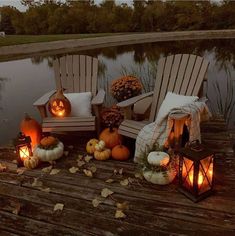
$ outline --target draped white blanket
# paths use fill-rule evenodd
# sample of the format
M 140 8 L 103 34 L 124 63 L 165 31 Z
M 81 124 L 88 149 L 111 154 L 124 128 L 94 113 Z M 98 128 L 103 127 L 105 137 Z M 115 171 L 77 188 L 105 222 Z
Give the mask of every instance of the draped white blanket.
M 137 163 L 141 156 L 141 154 L 145 152 L 147 146 L 152 147 L 156 142 L 161 146 L 165 144 L 172 129 L 173 125 L 173 121 L 170 117 L 170 115 L 175 113 L 186 114 L 190 116 L 186 123 L 187 127 L 189 131 L 189 141 L 197 140 L 201 141 L 200 126 L 200 121 L 209 119 L 211 115 L 207 106 L 204 101 L 196 101 L 186 105 L 179 107 L 174 108 L 169 111 L 168 116 L 162 116 L 162 114 L 158 114 L 156 121 L 145 126 L 142 129 L 139 133 L 136 140 L 136 145 L 134 161 Z

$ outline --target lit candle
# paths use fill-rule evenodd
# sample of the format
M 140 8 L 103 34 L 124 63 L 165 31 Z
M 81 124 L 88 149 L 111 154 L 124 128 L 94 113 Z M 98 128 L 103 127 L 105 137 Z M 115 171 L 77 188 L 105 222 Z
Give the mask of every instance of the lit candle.
M 23 161 L 29 157 L 30 155 L 30 154 L 29 150 L 27 146 L 22 146 L 21 148 L 20 146 L 19 153 L 20 157 L 22 161 Z
M 198 187 L 200 187 L 202 185 L 203 181 L 203 176 L 201 172 L 199 172 L 198 177 Z M 193 185 L 193 172 L 192 170 L 189 174 L 189 176 L 190 184 Z

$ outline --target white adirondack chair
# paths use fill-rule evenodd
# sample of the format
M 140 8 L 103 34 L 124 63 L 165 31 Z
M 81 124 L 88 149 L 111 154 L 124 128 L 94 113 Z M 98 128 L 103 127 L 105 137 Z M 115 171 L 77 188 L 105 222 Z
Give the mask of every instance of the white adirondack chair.
M 124 101 L 116 104 L 124 110 L 124 115 L 125 119 L 121 124 L 119 128 L 119 133 L 125 136 L 136 139 L 139 132 L 145 125 L 154 121 L 155 121 L 159 109 L 168 91 L 184 95 L 195 96 L 199 95 L 200 88 L 202 88 L 202 84 L 206 74 L 209 63 L 208 61 L 199 56 L 194 55 L 190 54 L 176 54 L 178 55 L 173 55 L 162 58 L 158 62 L 156 79 L 154 91 L 134 97 Z M 183 131 L 183 126 L 185 121 L 187 117 L 178 114 L 171 117 L 175 123 L 175 128 L 174 132 L 176 145 L 179 145 L 181 136 Z M 132 113 L 134 105 L 141 106 L 141 109 L 147 109 L 150 103 L 151 105 L 150 115 L 148 120 L 140 121 L 136 121 L 132 120 Z M 149 104 L 149 99 L 151 101 Z
M 50 97 L 57 91 L 55 90 L 51 91 L 44 95 L 36 101 L 33 105 L 38 108 L 42 118 L 42 126 L 43 132 L 50 132 L 73 131 L 94 131 L 96 130 L 98 134 L 100 130 L 100 110 L 104 101 L 105 91 L 102 89 L 97 92 L 97 83 L 98 63 L 98 59 L 89 56 L 81 55 L 67 55 L 53 61 L 53 65 L 55 74 L 56 86 L 57 89 L 63 88 L 67 92 L 71 93 L 76 92 L 92 92 L 93 97 L 91 103 L 92 104 L 93 116 L 89 117 L 82 118 L 78 117 L 48 117 L 47 110 L 47 104 Z

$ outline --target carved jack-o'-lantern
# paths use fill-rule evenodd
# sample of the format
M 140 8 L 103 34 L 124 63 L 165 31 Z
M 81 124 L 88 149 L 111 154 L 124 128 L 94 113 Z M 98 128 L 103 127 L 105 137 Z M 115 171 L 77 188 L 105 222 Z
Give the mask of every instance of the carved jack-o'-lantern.
M 71 110 L 71 105 L 69 101 L 63 94 L 63 93 L 62 89 L 60 89 L 50 98 L 49 103 L 48 110 L 49 108 L 50 113 L 54 116 L 62 117 L 67 116 L 70 114 Z

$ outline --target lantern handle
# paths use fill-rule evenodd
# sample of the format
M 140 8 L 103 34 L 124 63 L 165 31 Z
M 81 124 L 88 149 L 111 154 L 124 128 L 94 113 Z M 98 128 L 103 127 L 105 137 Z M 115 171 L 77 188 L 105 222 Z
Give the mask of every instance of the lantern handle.
M 204 149 L 200 144 L 199 140 L 197 140 L 199 139 L 195 140 L 191 142 L 190 141 L 187 145 L 191 150 L 196 152 L 200 152 Z

